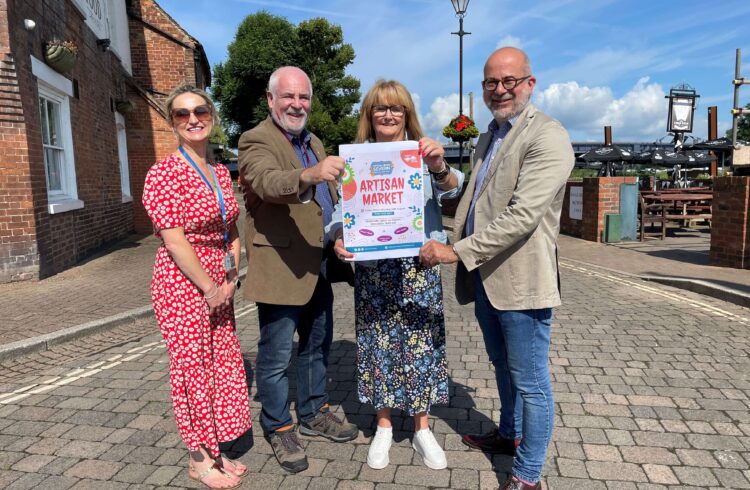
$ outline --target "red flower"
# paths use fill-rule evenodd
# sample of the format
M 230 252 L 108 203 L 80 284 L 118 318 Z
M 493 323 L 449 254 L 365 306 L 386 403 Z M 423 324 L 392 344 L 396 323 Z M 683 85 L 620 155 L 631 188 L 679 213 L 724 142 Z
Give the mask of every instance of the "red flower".
M 466 115 L 461 114 L 452 119 L 448 125 L 443 130 L 443 136 L 444 136 L 454 139 L 466 140 L 478 136 L 479 132 L 471 118 Z

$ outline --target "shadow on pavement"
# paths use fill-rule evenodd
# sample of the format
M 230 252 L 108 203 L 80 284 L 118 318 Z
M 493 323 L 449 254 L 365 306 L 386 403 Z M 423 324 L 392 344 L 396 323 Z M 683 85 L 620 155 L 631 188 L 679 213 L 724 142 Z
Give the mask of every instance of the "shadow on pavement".
M 230 459 L 236 459 L 241 457 L 252 449 L 254 442 L 253 431 L 251 427 L 246 433 L 236 440 L 220 443 L 220 448 L 221 452 L 226 454 Z M 248 387 L 248 393 L 253 394 L 255 352 L 247 352 L 243 353 L 244 365 Z M 255 409 L 258 405 L 253 403 L 255 397 L 251 397 L 251 414 L 254 414 Z

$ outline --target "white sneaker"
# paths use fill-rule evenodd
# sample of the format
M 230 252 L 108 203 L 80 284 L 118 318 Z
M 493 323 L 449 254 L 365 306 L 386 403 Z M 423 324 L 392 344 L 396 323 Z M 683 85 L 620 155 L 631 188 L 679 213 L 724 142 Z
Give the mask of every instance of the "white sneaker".
M 378 427 L 376 432 L 372 440 L 368 451 L 367 462 L 368 466 L 373 469 L 384 469 L 389 463 L 389 452 L 392 442 L 392 428 Z
M 432 469 L 443 469 L 447 467 L 447 462 L 445 454 L 443 450 L 439 445 L 430 429 L 426 428 L 415 432 L 412 445 L 415 451 L 421 455 L 426 466 Z

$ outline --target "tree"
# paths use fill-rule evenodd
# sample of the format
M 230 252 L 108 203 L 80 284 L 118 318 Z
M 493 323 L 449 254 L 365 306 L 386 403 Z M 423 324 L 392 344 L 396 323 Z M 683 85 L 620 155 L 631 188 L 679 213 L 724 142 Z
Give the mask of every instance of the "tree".
M 228 138 L 222 124 L 215 124 L 209 136 L 209 143 L 222 148 L 221 153 L 215 156 L 220 160 L 224 160 L 236 156 L 229 149 Z
M 750 114 L 744 114 L 739 116 L 737 122 L 737 140 L 750 141 Z M 731 128 L 727 130 L 726 135 L 728 138 L 732 138 L 732 130 Z M 750 110 L 750 102 L 745 107 L 745 109 Z
M 214 81 L 212 92 L 220 107 L 220 113 L 226 127 L 230 143 L 235 147 L 240 134 L 245 130 L 252 128 L 266 117 L 267 109 L 265 93 L 268 78 L 276 67 L 295 63 L 298 43 L 295 27 L 283 18 L 271 15 L 266 12 L 260 12 L 245 18 L 238 28 L 234 41 L 229 45 L 227 61 L 216 65 L 214 69 Z
M 350 44 L 344 43 L 342 28 L 322 18 L 309 19 L 295 26 L 284 18 L 263 11 L 247 17 L 239 27 L 234 41 L 230 45 L 226 63 L 215 65 L 213 93 L 220 105 L 221 115 L 226 125 L 230 142 L 236 144 L 240 134 L 261 122 L 268 114 L 265 90 L 269 76 L 276 68 L 286 65 L 298 66 L 309 74 L 313 87 L 313 99 L 308 128 L 322 139 L 327 151 L 336 153 L 339 144 L 351 143 L 355 137 L 358 115 L 351 110 L 360 99 L 359 80 L 345 73 L 346 67 L 352 63 L 355 57 L 354 50 Z

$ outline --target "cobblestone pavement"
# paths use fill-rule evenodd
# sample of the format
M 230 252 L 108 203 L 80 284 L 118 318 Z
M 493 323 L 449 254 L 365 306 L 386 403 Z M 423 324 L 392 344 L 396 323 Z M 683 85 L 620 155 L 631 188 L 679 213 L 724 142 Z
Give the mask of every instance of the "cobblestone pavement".
M 72 268 L 42 281 L 30 281 L 0 284 L 0 312 L 4 313 L 0 326 L 0 343 L 6 344 L 39 336 L 100 319 L 146 305 L 151 303 L 149 286 L 153 270 L 154 258 L 160 241 L 154 236 L 131 236 L 107 249 L 105 253 L 95 256 Z
M 150 285 L 155 255 L 161 240 L 152 235 L 130 235 L 126 239 L 107 246 L 101 251 L 69 269 L 46 279 L 0 284 L 0 346 L 41 336 L 127 312 L 151 304 Z M 238 224 L 242 237 L 244 228 L 244 209 Z M 235 196 L 242 203 L 241 195 L 236 191 Z
M 750 488 L 750 311 L 732 304 L 562 260 L 564 306 L 557 309 L 551 357 L 558 422 L 545 471 L 546 489 L 583 489 Z M 174 425 L 169 397 L 166 354 L 154 321 L 149 319 L 3 363 L 0 381 L 0 488 L 82 489 L 201 488 L 186 476 L 186 452 Z M 364 463 L 373 426 L 373 411 L 356 400 L 354 324 L 351 290 L 336 286 L 335 333 L 329 371 L 329 389 L 334 409 L 359 425 L 362 434 L 354 442 L 339 444 L 303 437 L 311 465 L 306 472 L 288 476 L 278 466 L 257 423 L 251 433 L 226 448 L 252 468 L 242 488 L 273 489 L 415 489 L 420 488 L 495 489 L 505 478 L 512 459 L 469 451 L 460 443 L 460 434 L 488 430 L 500 416 L 494 379 L 471 306 L 458 306 L 452 298 L 452 268 L 444 268 L 451 406 L 434 408 L 432 420 L 437 437 L 446 450 L 450 469 L 437 471 L 426 468 L 410 447 L 411 420 L 397 417 L 390 467 L 375 472 Z M 257 340 L 257 314 L 241 301 L 237 306 L 240 338 L 251 374 Z M 260 415 L 258 401 L 253 401 L 253 417 Z

